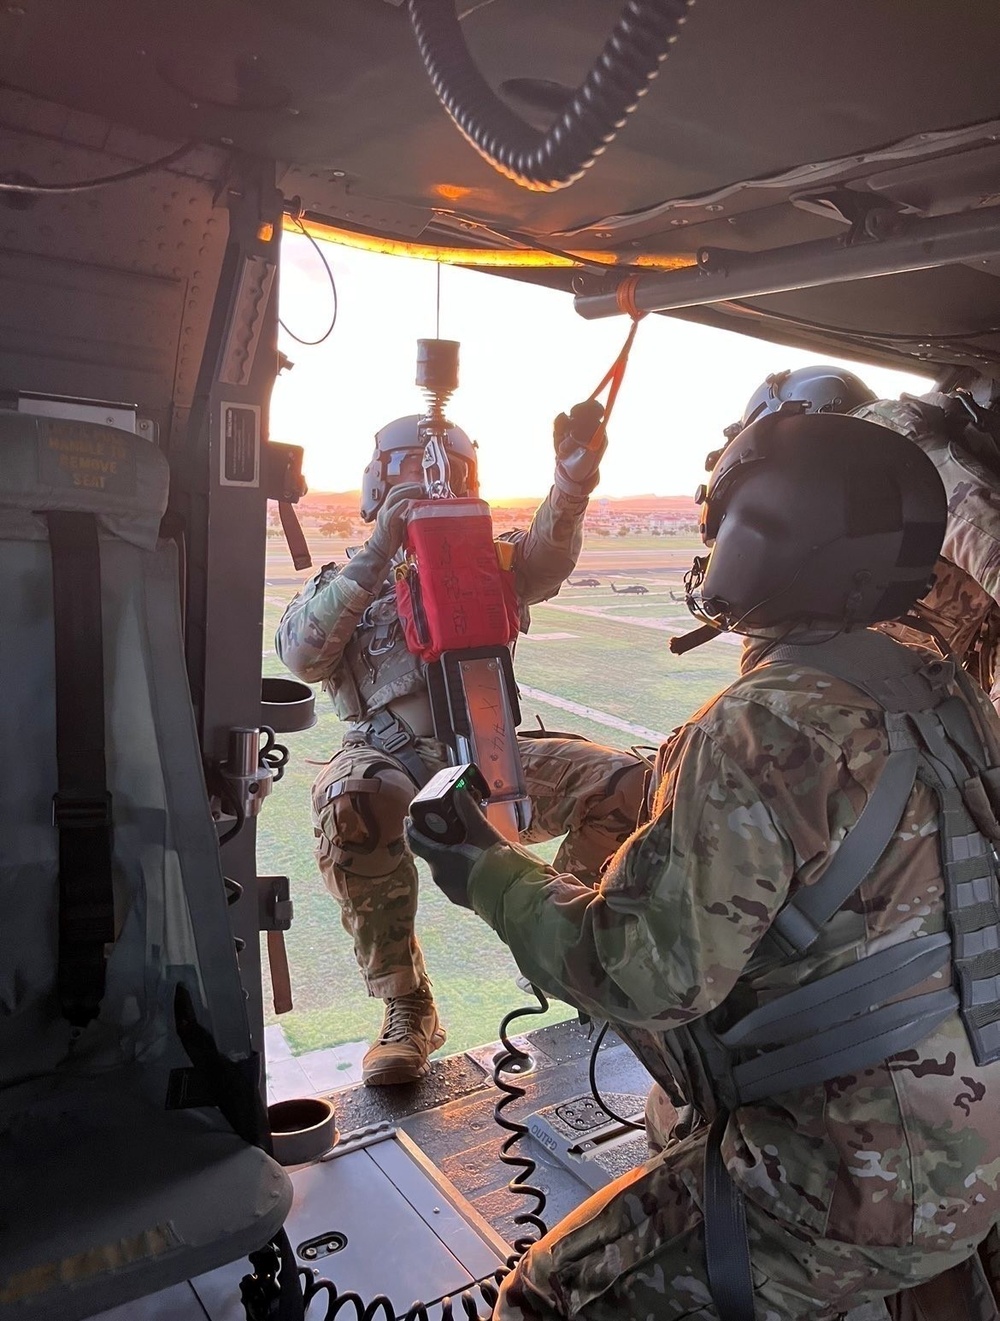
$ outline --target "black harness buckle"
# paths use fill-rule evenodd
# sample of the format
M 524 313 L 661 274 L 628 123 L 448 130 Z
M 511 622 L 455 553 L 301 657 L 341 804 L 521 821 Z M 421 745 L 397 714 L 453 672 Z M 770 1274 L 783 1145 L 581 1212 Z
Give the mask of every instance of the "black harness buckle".
M 80 797 L 68 794 L 56 793 L 53 797 L 52 822 L 60 830 L 65 829 L 110 827 L 112 823 L 112 799 L 109 791 L 99 796 Z

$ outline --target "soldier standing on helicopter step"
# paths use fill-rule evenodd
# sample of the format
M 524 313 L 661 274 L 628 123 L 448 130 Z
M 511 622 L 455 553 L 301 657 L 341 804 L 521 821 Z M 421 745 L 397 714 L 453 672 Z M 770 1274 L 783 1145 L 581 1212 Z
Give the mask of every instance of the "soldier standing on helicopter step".
M 387 1002 L 382 1029 L 363 1061 L 363 1079 L 368 1086 L 412 1082 L 427 1073 L 429 1055 L 445 1041 L 415 930 L 418 890 L 417 872 L 402 833 L 409 800 L 430 775 L 449 763 L 445 746 L 435 740 L 424 663 L 406 649 L 397 611 L 391 566 L 403 543 L 409 503 L 423 497 L 420 417 L 410 415 L 390 423 L 377 434 L 374 454 L 364 474 L 361 517 L 376 524 L 369 541 L 342 566 L 326 565 L 288 605 L 277 631 L 276 651 L 288 668 L 305 682 L 322 682 L 348 729 L 343 745 L 314 783 L 312 799 L 318 865 L 328 888 L 340 905 L 369 994 Z M 640 758 L 578 738 L 539 734 L 517 736 L 532 812 L 524 840 L 538 842 L 566 834 L 556 860 L 595 885 L 602 864 L 637 825 L 647 768 Z M 582 547 L 583 519 L 608 440 L 593 441 L 603 417 L 602 405 L 590 400 L 555 419 L 556 466 L 553 488 L 537 510 L 528 530 L 503 534 L 497 547 L 514 578 L 524 632 L 529 628 L 529 606 L 554 596 L 576 565 Z M 446 442 L 452 491 L 458 496 L 478 493 L 476 449 L 462 429 L 449 425 Z
M 866 625 L 899 616 L 925 589 L 939 553 L 946 520 L 946 495 L 932 463 L 911 441 L 867 421 L 792 411 L 768 414 L 741 430 L 719 458 L 702 501 L 702 536 L 711 553 L 694 562 L 689 591 L 700 618 L 749 638 L 739 679 L 691 718 L 666 746 L 651 820 L 619 848 L 595 890 L 500 838 L 468 794 L 456 798 L 468 832 L 462 846 L 446 848 L 407 828 L 408 840 L 451 901 L 472 908 L 502 937 L 530 981 L 616 1026 L 660 1084 L 691 1103 L 696 1119 L 656 1157 L 592 1197 L 529 1249 L 500 1289 L 497 1321 L 632 1321 L 676 1317 L 750 1321 L 825 1321 L 969 1263 L 966 1277 L 988 1297 L 976 1252 L 1000 1216 L 1000 897 L 998 889 L 1000 722 L 970 676 L 929 649 L 909 648 Z

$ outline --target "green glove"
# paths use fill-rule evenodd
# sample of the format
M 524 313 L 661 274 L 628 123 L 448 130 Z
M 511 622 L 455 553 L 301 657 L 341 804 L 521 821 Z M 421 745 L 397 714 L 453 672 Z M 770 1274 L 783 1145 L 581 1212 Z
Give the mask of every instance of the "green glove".
M 385 579 L 389 563 L 402 545 L 405 537 L 406 521 L 413 502 L 426 497 L 424 487 L 416 482 L 392 487 L 378 513 L 373 532 L 364 548 L 351 558 L 341 572 L 341 577 L 352 580 L 367 591 L 375 593 Z
M 460 844 L 445 845 L 429 838 L 416 829 L 408 816 L 405 822 L 405 833 L 411 851 L 429 864 L 433 880 L 451 902 L 463 907 L 472 908 L 468 892 L 469 879 L 474 866 L 488 849 L 498 842 L 504 842 L 504 838 L 489 822 L 470 793 L 458 792 L 454 799 L 456 808 L 466 827 L 466 839 Z

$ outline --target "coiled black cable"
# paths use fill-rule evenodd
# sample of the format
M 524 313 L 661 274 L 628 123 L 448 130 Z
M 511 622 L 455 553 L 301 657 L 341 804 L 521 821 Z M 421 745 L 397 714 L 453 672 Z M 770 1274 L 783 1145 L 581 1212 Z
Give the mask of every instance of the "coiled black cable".
M 545 1192 L 529 1183 L 537 1164 L 528 1156 L 510 1154 L 513 1145 L 529 1132 L 526 1126 L 502 1114 L 505 1108 L 525 1095 L 525 1090 L 502 1077 L 516 1061 L 528 1058 L 506 1035 L 510 1024 L 520 1017 L 545 1013 L 549 1006 L 544 993 L 532 985 L 538 1004 L 519 1007 L 505 1015 L 497 1032 L 503 1049 L 494 1062 L 493 1083 L 503 1094 L 494 1107 L 494 1119 L 508 1134 L 501 1145 L 499 1160 L 507 1166 L 516 1166 L 519 1172 L 507 1184 L 509 1192 L 534 1198 L 534 1207 L 514 1216 L 514 1224 L 528 1226 L 537 1232 L 517 1238 L 504 1266 L 453 1300 L 449 1296 L 441 1299 L 439 1321 L 489 1321 L 499 1295 L 499 1286 L 528 1249 L 548 1230 L 542 1217 L 546 1203 Z M 241 1281 L 241 1295 L 248 1321 L 259 1321 L 279 1315 L 274 1309 L 284 1302 L 289 1318 L 305 1316 L 315 1298 L 326 1295 L 326 1313 L 309 1321 L 334 1321 L 346 1308 L 353 1308 L 355 1321 L 396 1321 L 397 1314 L 389 1297 L 378 1294 L 367 1303 L 355 1292 L 339 1293 L 333 1281 L 318 1277 L 314 1271 L 297 1265 L 286 1235 L 283 1231 L 263 1249 L 249 1256 L 255 1273 Z M 429 1321 L 430 1309 L 439 1306 L 415 1300 L 398 1321 Z M 480 1300 L 489 1308 L 484 1315 L 479 1312 Z
M 496 1060 L 493 1075 L 494 1085 L 504 1094 L 494 1106 L 494 1121 L 509 1134 L 501 1145 L 498 1158 L 504 1165 L 517 1167 L 520 1171 L 507 1183 L 508 1190 L 512 1193 L 534 1198 L 536 1204 L 531 1210 L 519 1213 L 513 1217 L 516 1225 L 529 1225 L 538 1232 L 532 1237 L 523 1236 L 515 1240 L 512 1255 L 506 1260 L 509 1271 L 532 1245 L 548 1231 L 542 1216 L 547 1202 L 544 1192 L 528 1182 L 535 1172 L 536 1164 L 529 1156 L 512 1154 L 512 1147 L 529 1132 L 525 1125 L 503 1115 L 504 1110 L 515 1101 L 525 1096 L 525 1090 L 501 1077 L 511 1064 L 526 1057 L 508 1038 L 507 1029 L 514 1020 L 523 1016 L 544 1014 L 549 1007 L 547 998 L 540 989 L 531 985 L 538 1004 L 521 1007 L 508 1013 L 501 1022 L 498 1035 L 505 1052 Z
M 694 0 L 628 0 L 602 52 L 555 122 L 545 133 L 535 129 L 496 96 L 477 68 L 467 48 L 453 0 L 408 0 L 409 15 L 423 61 L 439 100 L 463 135 L 497 170 L 524 187 L 538 191 L 555 191 L 576 181 L 613 140 L 657 74 Z

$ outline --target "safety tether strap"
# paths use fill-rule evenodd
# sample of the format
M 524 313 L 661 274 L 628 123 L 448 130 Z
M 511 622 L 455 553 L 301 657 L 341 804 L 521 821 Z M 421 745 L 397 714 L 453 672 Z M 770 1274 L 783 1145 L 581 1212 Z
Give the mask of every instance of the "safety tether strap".
M 704 1190 L 704 1229 L 706 1264 L 709 1287 L 720 1321 L 754 1321 L 755 1316 L 753 1284 L 743 1195 L 731 1179 L 723 1159 L 721 1147 L 729 1116 L 723 1109 L 715 1118 L 706 1140 Z
M 402 721 L 387 710 L 383 709 L 356 726 L 371 746 L 391 756 L 402 765 L 419 788 L 423 787 L 430 778 L 430 772 L 416 748 L 414 737 Z
M 113 851 L 112 802 L 107 788 L 100 548 L 95 516 L 81 512 L 51 511 L 46 513 L 51 551 L 53 590 L 58 790 L 53 799 L 53 819 L 59 841 L 58 996 L 62 1013 L 73 1026 L 83 1028 L 97 1015 L 105 988 L 106 948 L 115 938 L 112 862 Z

